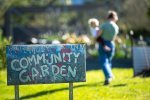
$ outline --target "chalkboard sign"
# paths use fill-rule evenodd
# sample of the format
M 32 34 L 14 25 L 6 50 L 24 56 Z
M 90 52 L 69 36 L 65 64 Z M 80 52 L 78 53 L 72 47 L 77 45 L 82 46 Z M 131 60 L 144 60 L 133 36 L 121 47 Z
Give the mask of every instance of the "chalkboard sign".
M 56 45 L 10 45 L 6 47 L 7 67 L 7 84 L 10 85 L 16 85 L 35 84 L 41 84 L 56 83 L 60 83 L 79 82 L 85 82 L 86 80 L 86 45 L 84 44 L 60 44 Z

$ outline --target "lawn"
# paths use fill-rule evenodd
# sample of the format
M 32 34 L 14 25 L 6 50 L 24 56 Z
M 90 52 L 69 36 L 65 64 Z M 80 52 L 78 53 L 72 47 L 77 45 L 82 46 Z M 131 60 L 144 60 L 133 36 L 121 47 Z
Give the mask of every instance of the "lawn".
M 81 83 L 74 83 L 74 100 L 113 100 L 111 99 L 118 100 L 150 100 L 150 77 L 144 78 L 137 77 L 133 77 L 133 70 L 130 68 L 114 68 L 113 71 L 115 75 L 115 79 L 111 84 L 107 86 L 103 86 L 104 77 L 102 71 L 100 70 L 87 71 L 87 76 L 86 80 L 88 81 Z M 68 84 L 64 83 L 63 84 L 59 84 L 33 85 L 24 85 L 20 86 L 20 96 L 21 100 L 68 100 L 69 95 L 68 94 Z M 6 74 L 6 70 L 2 70 L 1 72 L 0 70 L 0 100 L 7 100 L 14 99 L 14 86 L 7 86 L 7 81 L 6 83 L 7 78 Z

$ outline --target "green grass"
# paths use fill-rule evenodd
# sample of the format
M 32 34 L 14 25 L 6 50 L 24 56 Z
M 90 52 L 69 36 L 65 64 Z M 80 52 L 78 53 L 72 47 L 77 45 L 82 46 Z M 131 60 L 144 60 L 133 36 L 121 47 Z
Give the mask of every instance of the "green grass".
M 114 68 L 113 71 L 115 75 L 115 78 L 109 86 L 103 86 L 104 77 L 102 71 L 100 70 L 87 71 L 87 81 L 82 83 L 74 83 L 74 100 L 119 100 L 150 100 L 150 77 L 148 78 L 133 77 L 133 73 L 132 69 Z M 68 84 L 63 84 L 49 84 L 43 85 L 45 84 L 37 85 L 24 85 L 20 86 L 20 96 L 21 100 L 68 100 L 69 95 L 68 94 Z M 1 72 L 0 70 L 0 100 L 7 100 L 14 99 L 14 86 L 7 86 L 6 70 L 2 70 Z

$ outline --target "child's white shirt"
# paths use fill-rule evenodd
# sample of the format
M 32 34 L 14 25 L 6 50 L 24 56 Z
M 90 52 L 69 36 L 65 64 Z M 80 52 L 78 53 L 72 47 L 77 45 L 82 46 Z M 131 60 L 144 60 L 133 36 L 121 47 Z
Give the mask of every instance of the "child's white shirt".
M 95 28 L 90 27 L 90 29 L 91 33 L 94 38 L 97 37 L 97 32 L 99 29 L 99 27 L 95 27 Z

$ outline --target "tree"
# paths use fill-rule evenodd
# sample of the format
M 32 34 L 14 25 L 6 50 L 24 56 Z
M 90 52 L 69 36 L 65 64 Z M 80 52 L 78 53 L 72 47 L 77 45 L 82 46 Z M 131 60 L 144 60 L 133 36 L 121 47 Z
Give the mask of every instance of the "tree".
M 0 25 L 2 25 L 4 20 L 3 17 L 5 13 L 9 8 L 19 6 L 46 6 L 51 4 L 52 5 L 54 3 L 56 3 L 57 5 L 58 1 L 59 0 L 0 0 L 0 6 L 1 4 L 0 9 L 1 9 L 0 16 Z

